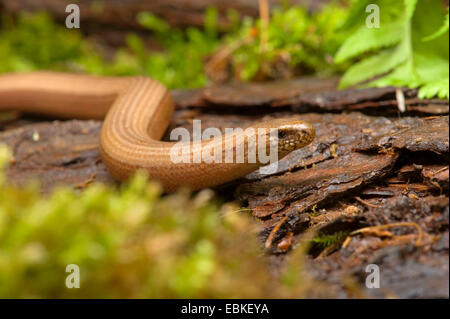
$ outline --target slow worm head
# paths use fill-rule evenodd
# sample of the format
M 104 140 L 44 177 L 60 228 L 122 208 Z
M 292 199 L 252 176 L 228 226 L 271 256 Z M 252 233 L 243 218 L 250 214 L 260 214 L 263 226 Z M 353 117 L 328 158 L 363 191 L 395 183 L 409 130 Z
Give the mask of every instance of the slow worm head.
M 160 181 L 166 191 L 172 191 L 182 186 L 198 189 L 218 185 L 245 175 L 268 163 L 261 160 L 263 151 L 267 155 L 271 147 L 275 147 L 279 159 L 291 152 L 308 144 L 314 139 L 315 133 L 314 128 L 309 124 L 300 120 L 280 119 L 255 124 L 244 130 L 236 131 L 200 141 L 186 141 L 177 143 L 185 157 L 183 161 L 174 161 L 172 152 L 176 143 L 160 141 L 167 128 L 174 108 L 170 94 L 161 83 L 146 77 L 99 77 L 49 72 L 33 72 L 0 75 L 0 110 L 14 110 L 67 118 L 98 119 L 104 118 L 100 139 L 100 149 L 103 160 L 108 170 L 117 180 L 124 181 L 138 170 L 146 170 L 150 178 Z M 209 155 L 205 161 L 202 155 Z

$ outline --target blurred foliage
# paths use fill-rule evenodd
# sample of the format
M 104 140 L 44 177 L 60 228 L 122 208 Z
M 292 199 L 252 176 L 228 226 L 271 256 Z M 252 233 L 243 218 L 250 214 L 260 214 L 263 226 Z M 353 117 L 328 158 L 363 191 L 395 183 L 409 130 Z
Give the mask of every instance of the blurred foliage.
M 163 20 L 147 12 L 140 13 L 137 18 L 139 23 L 152 33 L 150 37 L 161 45 L 161 50 L 149 49 L 147 39 L 133 34 L 126 36 L 127 46 L 117 50 L 113 58 L 108 60 L 103 57 L 100 49 L 75 30 L 69 30 L 57 24 L 46 14 L 22 14 L 16 20 L 6 16 L 2 17 L 0 40 L 0 72 L 48 69 L 106 75 L 148 75 L 162 82 L 170 88 L 183 88 L 202 87 L 209 83 L 208 77 L 217 82 L 235 79 L 247 81 L 288 78 L 299 75 L 312 74 L 328 76 L 345 72 L 340 84 L 343 88 L 363 83 L 367 86 L 383 86 L 387 85 L 419 87 L 419 98 L 449 97 L 449 74 L 448 19 L 440 2 L 435 0 L 378 0 L 374 2 L 380 7 L 380 28 L 368 28 L 365 24 L 367 16 L 366 6 L 372 2 L 368 0 L 353 0 L 349 10 L 347 1 L 332 1 L 317 12 L 309 13 L 305 8 L 297 6 L 286 6 L 273 10 L 267 26 L 263 27 L 262 20 L 239 16 L 237 12 L 229 11 L 229 20 L 233 22 L 226 33 L 219 33 L 217 26 L 218 12 L 212 7 L 205 12 L 205 25 L 203 29 L 190 27 L 183 30 L 171 27 Z
M 221 49 L 232 47 L 229 58 L 234 76 L 241 80 L 269 79 L 290 76 L 297 73 L 306 74 L 317 73 L 330 74 L 343 70 L 345 66 L 335 66 L 331 58 L 345 38 L 345 33 L 336 33 L 346 15 L 346 10 L 333 2 L 318 13 L 309 14 L 305 8 L 299 7 L 281 8 L 274 11 L 267 28 L 267 43 L 264 50 L 260 50 L 261 19 L 246 18 L 241 19 L 235 11 L 229 11 L 229 19 L 233 22 L 226 34 L 219 34 L 217 27 L 218 14 L 216 9 L 210 7 L 205 14 L 205 25 L 203 29 L 190 27 L 183 30 L 171 27 L 164 21 L 149 13 L 143 12 L 138 15 L 138 22 L 151 32 L 151 37 L 159 42 L 163 50 L 148 50 L 145 39 L 134 34 L 129 34 L 126 40 L 127 46 L 119 49 L 111 61 L 106 60 L 95 45 L 84 38 L 77 30 L 69 29 L 55 23 L 46 13 L 30 14 L 22 14 L 16 20 L 3 15 L 0 33 L 0 72 L 46 69 L 108 75 L 148 75 L 162 82 L 170 88 L 184 88 L 205 86 L 209 82 L 203 68 L 208 59 Z
M 27 186 L 17 187 L 5 183 L 4 167 L 11 157 L 6 147 L 0 146 L 0 298 L 56 297 L 79 298 L 198 298 L 202 297 L 245 298 L 295 298 L 304 297 L 311 293 L 317 295 L 321 286 L 302 275 L 302 262 L 305 249 L 301 247 L 292 253 L 279 276 L 273 276 L 256 238 L 255 222 L 231 204 L 220 204 L 211 199 L 211 193 L 204 191 L 194 196 L 185 191 L 162 197 L 159 185 L 148 181 L 144 174 L 137 174 L 130 183 L 116 188 L 96 183 L 79 192 L 64 187 L 56 189 L 49 195 L 43 197 L 37 183 L 32 183 Z M 66 267 L 69 263 L 80 266 L 80 289 L 66 289 Z
M 244 18 L 240 28 L 234 34 L 230 34 L 226 39 L 230 42 L 239 42 L 243 43 L 232 53 L 232 64 L 236 74 L 242 80 L 252 80 L 259 77 L 268 78 L 276 78 L 281 76 L 288 77 L 295 75 L 318 73 L 320 75 L 330 75 L 344 70 L 346 65 L 334 65 L 333 56 L 346 38 L 345 32 L 337 32 L 347 17 L 347 11 L 344 6 L 332 1 L 319 12 L 309 13 L 306 8 L 295 6 L 275 9 L 272 13 L 266 30 L 261 29 L 261 19 Z M 266 32 L 267 42 L 261 47 L 261 32 Z
M 449 48 L 448 15 L 445 15 L 445 9 L 442 2 L 437 0 L 376 0 L 355 0 L 350 10 L 349 16 L 344 28 L 352 34 L 343 44 L 336 55 L 336 62 L 358 61 L 346 71 L 341 81 L 342 88 L 369 81 L 365 86 L 406 86 L 412 88 L 419 88 L 419 98 L 431 98 L 436 96 L 449 99 Z M 367 28 L 366 19 L 369 15 L 366 11 L 366 5 L 375 4 L 380 8 L 380 28 Z
M 190 87 L 198 87 L 206 85 L 206 78 L 203 72 L 203 57 L 214 50 L 214 44 L 218 41 L 213 18 L 206 27 L 207 33 L 195 28 L 189 28 L 184 32 L 174 29 L 170 29 L 165 22 L 147 14 L 139 15 L 139 22 L 152 30 L 165 48 L 162 52 L 148 50 L 142 39 L 132 33 L 126 37 L 127 47 L 118 49 L 112 61 L 106 60 L 95 45 L 84 38 L 78 30 L 66 28 L 55 23 L 49 15 L 43 12 L 35 14 L 23 13 L 15 20 L 7 16 L 3 16 L 0 35 L 0 72 L 16 72 L 46 69 L 62 71 L 81 72 L 100 75 L 148 75 L 162 82 L 171 88 Z M 207 16 L 214 16 L 214 10 L 209 10 Z
M 219 43 L 219 38 L 217 28 L 217 10 L 210 8 L 205 12 L 205 24 L 204 31 L 193 27 L 189 27 L 183 30 L 172 28 L 163 20 L 150 13 L 140 13 L 138 16 L 138 22 L 153 33 L 153 37 L 164 47 L 164 51 L 158 52 L 152 52 L 147 49 L 143 40 L 136 35 L 132 34 L 127 37 L 128 46 L 137 61 L 138 68 L 137 72 L 150 76 L 173 88 L 196 87 L 201 87 L 206 85 L 207 79 L 203 71 L 206 57 L 213 52 Z
M 31 15 L 27 14 L 20 15 L 15 22 L 10 16 L 2 15 L 0 34 L 0 72 L 25 71 L 40 69 L 50 69 L 63 70 L 67 68 L 67 64 L 78 60 L 83 54 L 87 52 L 86 44 L 83 40 L 80 33 L 71 31 L 56 24 L 52 20 L 48 15 L 43 13 Z

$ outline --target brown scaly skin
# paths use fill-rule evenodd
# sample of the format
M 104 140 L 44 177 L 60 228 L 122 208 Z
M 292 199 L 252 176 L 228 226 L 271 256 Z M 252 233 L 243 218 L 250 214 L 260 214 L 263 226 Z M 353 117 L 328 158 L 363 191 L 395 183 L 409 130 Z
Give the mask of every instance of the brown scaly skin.
M 118 180 L 126 180 L 138 170 L 142 169 L 148 172 L 149 177 L 160 181 L 166 191 L 172 191 L 182 186 L 198 189 L 218 185 L 245 175 L 268 163 L 248 163 L 247 149 L 250 137 L 243 132 L 235 134 L 223 134 L 220 139 L 205 140 L 198 143 L 184 142 L 185 147 L 189 147 L 189 163 L 175 163 L 171 160 L 170 152 L 175 143 L 160 141 L 170 121 L 174 107 L 172 100 L 166 88 L 157 81 L 144 77 L 99 77 L 49 72 L 34 72 L 30 73 L 0 75 L 0 110 L 13 110 L 69 118 L 98 119 L 105 118 L 100 137 L 100 149 L 103 160 L 109 172 Z M 274 140 L 277 144 L 279 159 L 296 149 L 306 146 L 314 139 L 315 133 L 314 128 L 309 124 L 300 120 L 278 119 L 253 125 L 254 130 L 265 129 L 265 134 L 257 137 L 257 143 L 266 143 L 267 149 Z M 195 163 L 191 160 L 206 146 L 217 147 L 222 151 L 220 162 L 204 163 Z M 244 162 L 225 163 L 226 152 L 241 147 L 240 143 L 244 143 Z M 269 133 L 274 129 L 278 129 L 278 141 Z

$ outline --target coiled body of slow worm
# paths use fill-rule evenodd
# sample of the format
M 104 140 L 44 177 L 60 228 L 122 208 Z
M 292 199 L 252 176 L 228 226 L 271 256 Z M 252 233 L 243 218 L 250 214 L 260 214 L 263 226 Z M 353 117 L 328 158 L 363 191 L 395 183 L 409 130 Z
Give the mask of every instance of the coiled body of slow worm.
M 228 148 L 232 147 L 234 151 L 243 145 L 245 157 L 243 162 L 235 161 L 231 163 L 225 161 L 174 163 L 169 154 L 175 142 L 166 142 L 160 141 L 168 126 L 175 106 L 167 89 L 161 83 L 146 77 L 100 77 L 50 72 L 33 72 L 26 73 L 0 75 L 0 111 L 14 110 L 63 118 L 104 119 L 100 140 L 100 148 L 102 159 L 113 177 L 121 181 L 125 180 L 139 169 L 146 170 L 150 178 L 158 180 L 166 191 L 172 191 L 182 186 L 197 189 L 218 185 L 243 176 L 266 164 L 258 161 L 249 163 L 248 156 L 248 146 L 249 136 L 243 131 L 196 143 L 188 142 L 190 160 L 206 145 L 213 147 L 217 143 L 224 159 Z M 256 143 L 266 143 L 268 147 L 271 142 L 270 129 L 278 129 L 278 159 L 291 152 L 308 144 L 314 139 L 315 131 L 311 125 L 303 121 L 290 119 L 278 119 L 251 125 L 255 129 L 266 129 L 267 134 L 262 139 L 259 135 Z

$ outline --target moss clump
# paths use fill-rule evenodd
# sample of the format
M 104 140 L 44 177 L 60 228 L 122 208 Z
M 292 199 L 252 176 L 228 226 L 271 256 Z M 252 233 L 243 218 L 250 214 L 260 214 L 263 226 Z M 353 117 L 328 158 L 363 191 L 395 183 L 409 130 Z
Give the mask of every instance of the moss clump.
M 328 247 L 335 247 L 339 245 L 343 242 L 350 232 L 348 231 L 337 231 L 337 232 L 330 234 L 320 233 L 315 237 L 312 240 L 319 248 L 324 249 Z
M 95 183 L 83 190 L 78 192 L 68 188 L 55 189 L 51 194 L 43 197 L 37 184 L 17 188 L 5 182 L 4 168 L 10 155 L 5 147 L 0 147 L 0 245 L 0 298 L 52 297 L 79 298 L 199 298 L 203 297 L 244 298 L 277 297 L 295 298 L 304 297 L 311 286 L 301 272 L 302 252 L 294 252 L 285 270 L 276 278 L 271 275 L 263 253 L 256 241 L 255 224 L 231 204 L 219 204 L 207 190 L 193 196 L 186 191 L 162 197 L 159 185 L 148 181 L 144 174 L 138 174 L 127 184 L 117 188 Z M 66 266 L 74 263 L 80 267 L 80 289 L 70 289 L 65 286 L 67 275 Z

